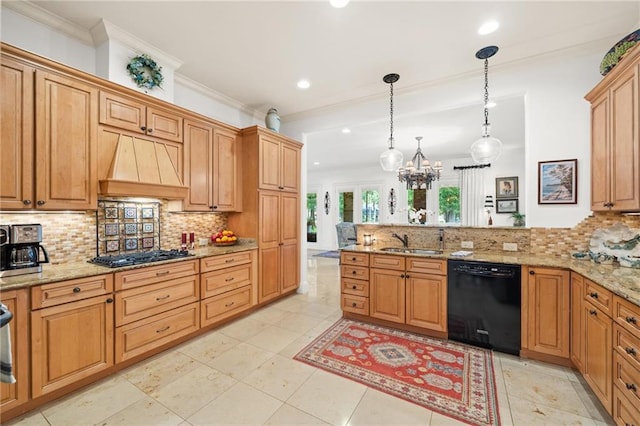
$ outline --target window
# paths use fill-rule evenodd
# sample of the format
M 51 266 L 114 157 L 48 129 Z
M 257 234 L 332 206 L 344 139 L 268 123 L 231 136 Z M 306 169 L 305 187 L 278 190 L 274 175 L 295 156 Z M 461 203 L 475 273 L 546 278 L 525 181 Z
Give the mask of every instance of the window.
M 362 203 L 362 223 L 378 223 L 379 219 L 379 192 L 376 190 L 363 190 L 361 199 Z
M 347 192 L 339 192 L 338 197 L 338 218 L 337 223 L 348 222 L 353 222 L 354 200 L 354 194 L 351 190 Z
M 439 189 L 439 223 L 456 224 L 460 224 L 460 188 L 457 186 L 444 186 Z
M 317 242 L 317 193 L 308 193 L 307 196 L 307 242 Z

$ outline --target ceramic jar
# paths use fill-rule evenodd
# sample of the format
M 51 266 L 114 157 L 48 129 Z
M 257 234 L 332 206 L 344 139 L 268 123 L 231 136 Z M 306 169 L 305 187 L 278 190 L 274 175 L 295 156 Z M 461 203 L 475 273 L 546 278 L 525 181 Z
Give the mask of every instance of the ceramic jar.
M 265 120 L 266 127 L 271 130 L 277 132 L 279 132 L 280 124 L 280 118 L 276 109 L 274 108 L 270 108 L 267 113 Z

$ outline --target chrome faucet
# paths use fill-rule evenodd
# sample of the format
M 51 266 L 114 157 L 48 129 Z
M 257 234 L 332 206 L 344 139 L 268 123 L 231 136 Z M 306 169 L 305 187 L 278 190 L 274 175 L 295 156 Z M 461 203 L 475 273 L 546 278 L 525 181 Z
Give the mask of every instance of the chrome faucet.
M 409 243 L 407 234 L 404 234 L 401 238 L 398 234 L 394 233 L 393 232 L 392 236 L 400 240 L 403 244 L 403 248 L 408 248 Z
M 439 230 L 439 249 L 442 251 L 444 251 L 444 230 L 445 229 L 441 228 Z

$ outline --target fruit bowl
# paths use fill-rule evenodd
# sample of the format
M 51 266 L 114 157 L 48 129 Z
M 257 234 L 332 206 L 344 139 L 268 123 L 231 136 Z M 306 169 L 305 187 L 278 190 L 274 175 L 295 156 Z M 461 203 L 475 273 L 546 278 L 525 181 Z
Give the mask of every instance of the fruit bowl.
M 230 246 L 234 245 L 238 243 L 237 239 L 236 241 L 217 242 L 214 241 L 213 244 L 215 246 Z

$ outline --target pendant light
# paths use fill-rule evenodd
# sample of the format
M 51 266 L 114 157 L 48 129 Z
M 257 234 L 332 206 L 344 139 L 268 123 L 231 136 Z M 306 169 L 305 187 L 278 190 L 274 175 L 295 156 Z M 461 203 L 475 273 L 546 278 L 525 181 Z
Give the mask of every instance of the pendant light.
M 488 85 L 488 59 L 496 54 L 498 50 L 498 46 L 488 46 L 479 50 L 475 55 L 478 59 L 484 60 L 484 116 L 485 120 L 482 129 L 482 136 L 471 145 L 470 152 L 475 163 L 482 164 L 494 162 L 500 156 L 502 148 L 502 142 L 497 138 L 490 136 L 490 124 L 488 120 L 488 106 L 489 102 Z
M 393 84 L 399 80 L 399 74 L 388 74 L 383 77 L 384 82 L 390 85 L 390 128 L 389 147 L 380 156 L 380 163 L 384 171 L 396 171 L 403 163 L 403 155 L 401 151 L 395 149 L 393 135 Z

